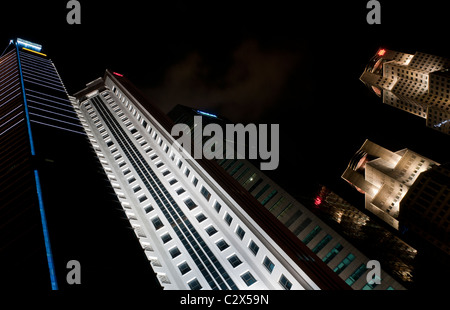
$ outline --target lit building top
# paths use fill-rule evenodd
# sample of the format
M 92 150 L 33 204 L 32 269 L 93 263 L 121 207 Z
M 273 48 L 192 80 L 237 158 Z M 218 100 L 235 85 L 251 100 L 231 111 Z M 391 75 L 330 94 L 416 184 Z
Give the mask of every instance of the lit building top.
M 386 49 L 379 49 L 369 62 L 360 78 L 364 83 L 374 91 L 377 96 L 382 97 L 383 103 L 390 105 L 420 117 L 425 118 L 427 126 L 450 135 L 450 75 L 448 71 L 450 67 L 450 60 L 445 58 L 418 52 L 414 54 L 410 54 L 398 52 Z

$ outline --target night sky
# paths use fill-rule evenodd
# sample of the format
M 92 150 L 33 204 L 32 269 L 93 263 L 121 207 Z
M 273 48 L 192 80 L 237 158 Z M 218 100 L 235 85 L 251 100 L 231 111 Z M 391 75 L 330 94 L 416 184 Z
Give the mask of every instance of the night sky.
M 292 1 L 195 1 L 188 3 L 177 1 L 152 2 L 146 1 L 81 1 L 81 25 L 67 25 L 65 1 L 54 3 L 32 1 L 2 5 L 0 23 L 0 45 L 6 46 L 10 39 L 18 37 L 43 45 L 43 50 L 54 62 L 70 95 L 83 88 L 85 84 L 103 75 L 106 68 L 125 74 L 155 105 L 167 112 L 178 103 L 222 115 L 234 122 L 280 124 L 280 164 L 277 170 L 265 172 L 298 199 L 311 195 L 319 184 L 327 185 L 345 199 L 363 208 L 362 196 L 340 178 L 350 159 L 367 138 L 393 151 L 408 148 L 441 163 L 448 162 L 450 157 L 449 136 L 425 127 L 425 120 L 385 105 L 358 80 L 365 66 L 379 47 L 411 53 L 418 51 L 450 58 L 448 15 L 441 1 L 429 0 L 416 5 L 408 1 L 381 1 L 381 25 L 368 25 L 366 21 L 366 1 L 315 1 L 311 4 Z

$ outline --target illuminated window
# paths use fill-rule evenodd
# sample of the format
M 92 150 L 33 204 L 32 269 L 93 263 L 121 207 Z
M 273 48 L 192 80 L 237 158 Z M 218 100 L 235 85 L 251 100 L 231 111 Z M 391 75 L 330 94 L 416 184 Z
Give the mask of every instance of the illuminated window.
M 343 247 L 339 242 L 322 260 L 327 264 L 343 249 Z
M 303 243 L 308 244 L 322 229 L 319 225 L 315 226 L 311 232 L 303 239 Z
M 333 271 L 337 274 L 340 274 L 355 258 L 355 256 L 351 253 L 349 253 L 342 261 L 342 262 L 337 265 L 334 269 Z

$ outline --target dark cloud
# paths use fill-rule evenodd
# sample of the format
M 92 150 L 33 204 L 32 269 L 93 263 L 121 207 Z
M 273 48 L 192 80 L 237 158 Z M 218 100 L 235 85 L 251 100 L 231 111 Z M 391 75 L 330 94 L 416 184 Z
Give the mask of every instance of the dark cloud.
M 189 54 L 181 61 L 169 67 L 166 71 L 163 81 L 160 86 L 146 89 L 145 92 L 149 99 L 157 104 L 166 113 L 177 104 L 200 108 L 220 114 L 234 122 L 255 122 L 272 106 L 276 104 L 283 92 L 283 88 L 301 60 L 300 53 L 284 49 L 262 48 L 257 41 L 252 39 L 245 41 L 223 58 L 213 63 L 198 52 L 193 52 Z M 228 61 L 229 63 L 224 70 L 219 68 Z

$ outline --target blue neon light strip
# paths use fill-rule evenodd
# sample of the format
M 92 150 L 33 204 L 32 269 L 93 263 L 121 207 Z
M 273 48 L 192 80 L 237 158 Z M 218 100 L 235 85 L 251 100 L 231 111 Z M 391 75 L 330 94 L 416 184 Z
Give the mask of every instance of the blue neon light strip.
M 17 37 L 16 44 L 17 45 L 30 49 L 34 51 L 40 52 L 42 48 L 43 47 L 39 44 L 38 44 L 28 41 L 18 38 Z
M 19 71 L 20 79 L 22 90 L 23 98 L 24 102 L 24 106 L 26 118 L 27 126 L 29 136 L 31 151 L 31 153 L 34 157 L 35 153 L 34 144 L 33 142 L 31 128 L 28 110 L 28 107 L 26 99 L 24 83 L 22 71 L 20 58 L 18 44 L 16 44 L 16 48 L 17 56 Z
M 38 172 L 37 170 L 34 170 L 37 191 L 38 197 L 39 205 L 41 220 L 43 228 L 44 238 L 46 251 L 48 264 L 49 268 L 51 283 L 52 290 L 58 290 L 58 288 L 54 266 L 51 248 L 46 219 L 40 183 Z
M 52 254 L 48 232 L 43 201 L 38 171 L 34 169 L 34 173 L 38 198 L 40 213 L 42 226 L 43 228 L 44 240 L 46 251 L 51 284 L 52 290 L 58 290 L 58 288 Z M 27 102 L 26 99 L 25 90 L 22 72 L 19 51 L 19 45 L 16 41 L 16 48 L 20 79 L 21 84 L 24 103 L 24 107 L 29 138 L 32 157 L 35 153 L 34 143 L 33 141 L 30 121 Z
M 207 116 L 215 118 L 217 118 L 217 116 L 213 114 L 205 112 L 200 110 L 196 110 L 197 113 Z

